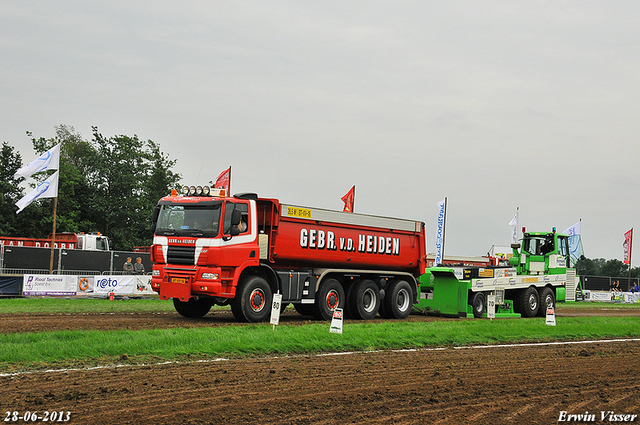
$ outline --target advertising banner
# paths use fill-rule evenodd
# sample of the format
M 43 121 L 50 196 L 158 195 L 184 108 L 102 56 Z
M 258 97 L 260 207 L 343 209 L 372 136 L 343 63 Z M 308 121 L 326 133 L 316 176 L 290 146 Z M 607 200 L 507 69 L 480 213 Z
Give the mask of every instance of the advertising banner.
M 112 276 L 106 275 L 94 276 L 94 286 L 93 293 L 106 295 L 113 293 L 116 295 L 141 295 L 145 294 L 149 295 L 153 294 L 150 284 L 151 276 L 145 275 L 140 276 L 134 275 L 116 275 Z
M 72 275 L 23 275 L 23 295 L 28 296 L 68 296 L 76 295 L 77 283 L 77 277 Z
M 592 292 L 594 291 L 590 292 L 590 301 L 611 301 L 613 293 L 611 292 Z

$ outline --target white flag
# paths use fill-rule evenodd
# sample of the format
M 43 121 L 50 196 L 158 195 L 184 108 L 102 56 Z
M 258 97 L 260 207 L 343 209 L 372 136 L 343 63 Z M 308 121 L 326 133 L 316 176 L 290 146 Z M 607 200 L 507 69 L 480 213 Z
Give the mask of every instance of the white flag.
M 58 196 L 58 179 L 59 171 L 54 172 L 48 179 L 41 183 L 34 189 L 17 202 L 16 204 L 19 208 L 16 214 L 20 212 L 27 206 L 37 199 L 42 198 L 54 198 Z
M 563 233 L 569 235 L 569 236 L 580 235 L 581 233 L 581 221 L 578 222 L 572 226 L 566 229 Z
M 60 147 L 60 143 L 55 146 L 30 163 L 20 169 L 15 173 L 14 178 L 22 177 L 27 178 L 38 172 L 49 170 L 59 170 Z
M 517 234 L 518 222 L 519 216 L 518 218 L 519 212 L 516 212 L 515 216 L 513 218 L 508 225 L 512 226 L 511 233 L 511 242 L 513 243 L 517 243 L 518 241 Z

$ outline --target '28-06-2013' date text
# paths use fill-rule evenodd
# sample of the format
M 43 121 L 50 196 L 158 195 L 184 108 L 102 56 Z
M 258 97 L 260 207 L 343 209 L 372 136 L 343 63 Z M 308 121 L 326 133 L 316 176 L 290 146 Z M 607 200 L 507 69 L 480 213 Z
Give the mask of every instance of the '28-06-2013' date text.
M 23 413 L 16 411 L 6 411 L 5 414 L 4 422 L 19 422 L 17 421 L 26 422 L 66 422 L 70 420 L 71 416 L 71 412 L 67 411 L 45 411 L 41 412 L 35 411 L 27 411 Z

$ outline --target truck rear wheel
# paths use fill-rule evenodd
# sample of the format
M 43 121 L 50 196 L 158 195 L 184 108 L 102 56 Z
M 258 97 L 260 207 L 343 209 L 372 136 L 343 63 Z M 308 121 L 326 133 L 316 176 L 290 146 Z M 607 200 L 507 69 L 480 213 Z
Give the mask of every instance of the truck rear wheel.
M 411 286 L 405 280 L 395 280 L 387 287 L 385 296 L 380 305 L 379 313 L 383 318 L 392 319 L 404 319 L 408 317 L 412 309 L 413 292 Z
M 538 312 L 538 317 L 546 317 L 546 311 L 548 307 L 555 307 L 555 297 L 552 289 L 545 287 L 540 290 L 539 297 L 540 306 Z
M 482 318 L 486 310 L 486 298 L 484 293 L 479 292 L 474 294 L 472 300 L 473 314 L 475 318 Z
M 213 304 L 212 300 L 206 299 L 198 299 L 192 298 L 185 302 L 181 301 L 177 298 L 173 298 L 174 307 L 179 314 L 185 317 L 192 318 L 200 318 L 206 315 L 210 310 Z
M 231 308 L 234 316 L 238 321 L 251 322 L 261 322 L 266 320 L 270 315 L 270 309 L 272 302 L 272 291 L 265 279 L 258 276 L 252 276 L 245 280 L 238 286 L 235 297 L 231 303 Z
M 537 314 L 540 306 L 539 297 L 538 293 L 535 287 L 532 286 L 528 288 L 521 290 L 519 295 L 518 304 L 518 309 L 520 314 L 524 317 L 535 317 Z
M 343 308 L 345 303 L 345 294 L 341 284 L 336 279 L 330 279 L 322 283 L 316 296 L 316 301 L 314 315 L 318 320 L 331 320 L 333 316 L 333 311 L 337 308 Z
M 374 318 L 378 312 L 380 305 L 380 294 L 377 286 L 372 280 L 361 280 L 354 283 L 350 291 L 349 308 L 350 315 L 355 319 L 369 320 Z

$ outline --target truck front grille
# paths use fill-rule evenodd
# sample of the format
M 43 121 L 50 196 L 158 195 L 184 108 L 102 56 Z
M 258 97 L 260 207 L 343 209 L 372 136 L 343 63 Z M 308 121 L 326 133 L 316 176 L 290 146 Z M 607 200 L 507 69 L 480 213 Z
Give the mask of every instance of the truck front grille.
M 168 257 L 167 262 L 168 264 L 191 265 L 195 265 L 195 247 L 169 246 L 168 249 Z

